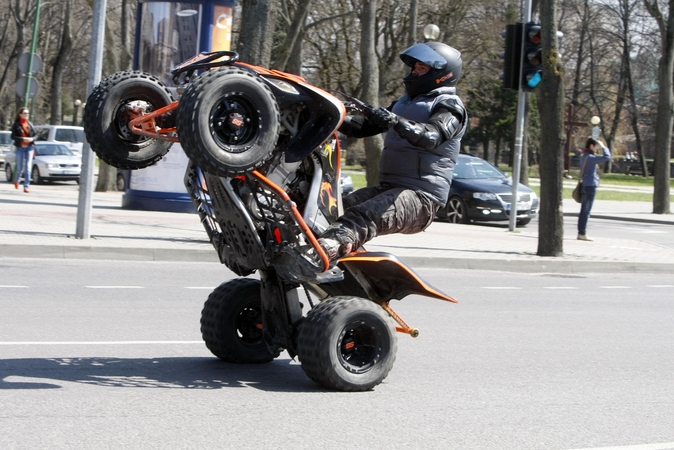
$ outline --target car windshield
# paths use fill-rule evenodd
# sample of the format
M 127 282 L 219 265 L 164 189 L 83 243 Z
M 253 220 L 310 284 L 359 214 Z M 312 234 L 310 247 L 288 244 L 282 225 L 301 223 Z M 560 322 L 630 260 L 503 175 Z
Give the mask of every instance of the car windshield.
M 67 155 L 72 156 L 73 154 L 67 146 L 58 144 L 47 144 L 45 145 L 36 145 L 36 150 L 37 156 Z
M 460 179 L 485 179 L 494 178 L 501 179 L 506 177 L 505 174 L 484 160 L 476 159 L 472 159 L 464 160 L 460 159 L 453 173 L 453 178 Z
M 55 140 L 60 141 L 73 142 L 83 143 L 84 137 L 83 130 L 77 129 L 57 129 L 55 135 Z
M 0 145 L 5 145 L 12 144 L 11 135 L 11 133 L 0 133 Z

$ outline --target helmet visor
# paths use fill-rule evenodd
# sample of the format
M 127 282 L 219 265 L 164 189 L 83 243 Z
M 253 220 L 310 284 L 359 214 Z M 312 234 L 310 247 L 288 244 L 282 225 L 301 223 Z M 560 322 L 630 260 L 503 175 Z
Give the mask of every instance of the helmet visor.
M 427 45 L 425 44 L 416 44 L 401 53 L 400 57 L 405 64 L 413 68 L 417 61 L 421 62 L 430 66 L 434 69 L 441 69 L 445 68 L 447 64 L 447 60 L 442 56 Z

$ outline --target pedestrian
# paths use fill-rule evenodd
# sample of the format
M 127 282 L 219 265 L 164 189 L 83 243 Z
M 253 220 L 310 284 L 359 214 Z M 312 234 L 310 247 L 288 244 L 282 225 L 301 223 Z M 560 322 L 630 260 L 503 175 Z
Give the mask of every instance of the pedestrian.
M 600 141 L 590 138 L 586 142 L 585 148 L 580 158 L 581 172 L 580 177 L 582 186 L 581 193 L 581 208 L 578 221 L 578 240 L 590 241 L 594 240 L 587 235 L 587 225 L 600 179 L 598 174 L 597 165 L 611 160 L 611 154 L 608 148 Z M 601 149 L 604 156 L 600 156 L 596 154 Z
M 466 110 L 455 89 L 462 70 L 461 52 L 443 43 L 429 42 L 413 45 L 399 55 L 404 64 L 409 67 L 409 73 L 403 78 L 406 94 L 386 108 L 380 108 L 362 115 L 348 115 L 340 130 L 344 135 L 360 138 L 386 132 L 379 166 L 378 185 L 366 187 L 353 192 L 344 198 L 345 213 L 320 236 L 319 242 L 332 262 L 357 249 L 364 243 L 379 235 L 398 233 L 412 234 L 422 231 L 431 224 L 438 209 L 446 204 L 453 173 L 460 149 L 460 140 L 465 132 L 468 119 Z
M 34 143 L 34 138 L 36 134 L 33 124 L 29 120 L 29 110 L 24 107 L 18 110 L 14 123 L 11 129 L 11 136 L 14 141 L 16 156 L 16 160 L 14 176 L 14 183 L 15 189 L 19 189 L 19 182 L 22 172 L 24 172 L 24 193 L 29 193 L 29 189 L 33 154 L 35 148 Z

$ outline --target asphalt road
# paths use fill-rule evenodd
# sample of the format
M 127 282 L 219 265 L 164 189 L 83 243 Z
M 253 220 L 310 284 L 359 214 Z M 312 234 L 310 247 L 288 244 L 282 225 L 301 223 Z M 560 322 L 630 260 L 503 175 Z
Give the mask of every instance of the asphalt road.
M 461 300 L 457 305 L 416 296 L 391 304 L 408 322 L 422 331 L 418 340 L 399 334 L 398 359 L 389 377 L 371 393 L 332 393 L 311 382 L 286 354 L 267 365 L 229 365 L 216 360 L 202 344 L 199 332 L 200 308 L 211 289 L 232 275 L 218 264 L 6 259 L 0 261 L 0 449 L 67 448 L 220 449 L 224 448 L 325 449 L 375 448 L 470 449 L 570 449 L 603 447 L 647 450 L 674 448 L 674 349 L 674 275 L 596 276 L 535 275 L 473 271 L 420 270 L 426 280 Z

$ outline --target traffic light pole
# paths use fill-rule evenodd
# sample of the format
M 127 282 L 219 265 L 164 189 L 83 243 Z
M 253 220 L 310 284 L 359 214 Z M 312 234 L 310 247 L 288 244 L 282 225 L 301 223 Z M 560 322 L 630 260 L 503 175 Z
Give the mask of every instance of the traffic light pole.
M 516 229 L 517 213 L 518 188 L 520 177 L 523 141 L 524 137 L 524 125 L 527 101 L 528 101 L 528 94 L 522 88 L 520 83 L 518 94 L 518 101 L 516 121 L 515 140 L 513 160 L 512 189 L 512 197 L 510 205 L 509 218 L 509 231 L 513 233 Z M 531 8 L 532 4 L 531 0 L 526 0 L 524 8 L 524 23 L 531 22 Z M 524 50 L 525 41 L 524 34 L 527 27 L 522 27 L 522 47 L 520 66 L 521 68 L 525 57 Z

